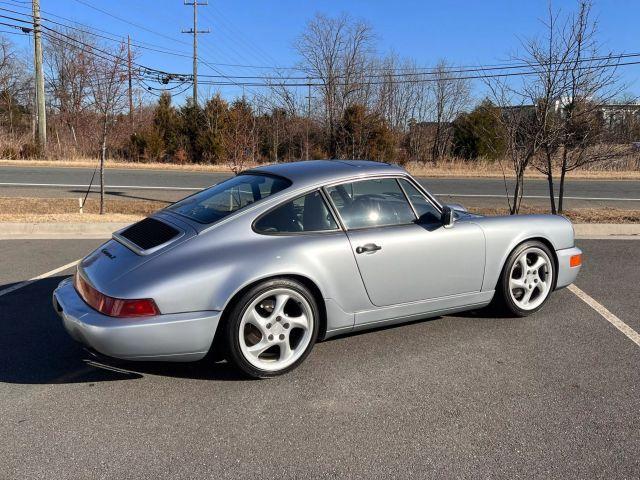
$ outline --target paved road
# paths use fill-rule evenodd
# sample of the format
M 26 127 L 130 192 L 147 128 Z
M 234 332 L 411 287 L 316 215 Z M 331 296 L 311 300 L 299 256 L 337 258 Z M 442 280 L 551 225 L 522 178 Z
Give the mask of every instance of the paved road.
M 174 201 L 194 191 L 228 178 L 229 174 L 153 170 L 109 169 L 107 175 L 108 192 L 112 198 L 148 199 Z M 81 168 L 46 168 L 0 167 L 0 196 L 35 196 L 46 197 L 69 196 L 76 197 L 83 196 L 94 170 Z M 570 180 L 567 184 L 566 198 L 568 207 L 607 207 L 640 209 L 640 180 Z M 466 205 L 483 206 L 505 206 L 504 185 L 502 179 L 482 178 L 473 179 L 419 178 L 424 185 L 447 202 L 459 202 Z M 533 179 L 526 182 L 526 204 L 548 206 L 546 180 Z
M 557 292 L 541 312 L 526 319 L 495 318 L 483 313 L 447 316 L 319 343 L 303 366 L 287 376 L 267 381 L 244 381 L 225 364 L 137 364 L 122 362 L 97 363 L 66 335 L 50 305 L 50 293 L 63 274 L 19 289 L 0 298 L 0 478 L 111 478 L 115 479 L 202 478 L 608 478 L 638 478 L 640 471 L 640 416 L 640 348 L 567 289 Z M 580 241 L 586 263 L 577 285 L 639 332 L 637 305 L 640 281 L 640 240 L 600 241 Z M 0 289 L 74 260 L 98 245 L 99 241 L 0 241 Z

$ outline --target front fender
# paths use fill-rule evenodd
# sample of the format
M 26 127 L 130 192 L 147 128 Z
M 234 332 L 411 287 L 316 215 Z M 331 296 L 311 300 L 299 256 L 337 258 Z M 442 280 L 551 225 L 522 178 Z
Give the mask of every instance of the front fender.
M 522 242 L 532 239 L 542 239 L 551 244 L 554 256 L 556 251 L 574 247 L 574 235 L 571 222 L 564 217 L 555 215 L 512 215 L 514 216 L 490 217 L 481 217 L 473 221 L 485 231 L 486 245 L 486 256 L 485 273 L 482 290 L 494 290 L 505 263 L 510 253 Z

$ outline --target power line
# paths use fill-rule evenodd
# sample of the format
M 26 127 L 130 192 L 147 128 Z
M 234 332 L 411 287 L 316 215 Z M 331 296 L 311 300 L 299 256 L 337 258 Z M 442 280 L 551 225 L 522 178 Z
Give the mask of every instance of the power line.
M 210 19 L 210 21 L 222 27 L 216 30 L 218 32 L 222 35 L 223 34 L 222 29 L 226 31 L 226 35 L 232 43 L 230 47 L 235 54 L 236 57 L 241 57 L 241 60 L 246 57 L 233 47 L 233 44 L 243 44 L 247 52 L 254 54 L 254 57 L 262 59 L 266 59 L 274 64 L 274 66 L 262 65 L 261 66 L 271 69 L 281 68 L 277 64 L 278 62 L 267 52 L 259 46 L 244 37 L 219 10 L 213 5 L 211 5 L 212 12 L 217 15 L 217 19 L 215 20 L 205 10 L 204 15 Z M 257 55 L 253 53 L 257 51 Z
M 359 81 L 351 83 L 332 83 L 332 86 L 339 86 L 343 87 L 352 86 L 356 84 L 361 86 L 374 85 L 402 84 L 409 83 L 425 83 L 439 81 L 482 79 L 520 76 L 539 75 L 540 71 L 525 71 L 523 72 L 517 72 L 499 73 L 484 75 L 456 76 L 447 78 L 433 78 L 409 79 L 382 81 Z M 269 83 L 247 82 L 233 82 L 234 85 L 243 86 L 266 87 L 307 87 L 310 83 Z M 578 70 L 593 70 L 597 68 L 616 68 L 622 66 L 635 65 L 639 65 L 640 61 L 632 61 L 607 64 L 595 66 L 584 66 L 574 67 Z M 204 81 L 203 83 L 210 85 L 228 85 L 230 83 L 214 81 Z M 321 83 L 311 83 L 311 86 L 318 87 L 326 86 Z M 572 69 L 566 68 L 558 71 L 569 71 Z
M 367 78 L 411 77 L 420 77 L 427 75 L 462 73 L 473 73 L 491 71 L 510 70 L 528 68 L 532 68 L 532 63 L 521 63 L 517 64 L 507 64 L 491 66 L 479 66 L 472 68 L 449 68 L 441 69 L 433 68 L 429 71 L 419 72 L 398 73 L 391 71 L 384 74 L 375 74 L 365 73 Z M 314 76 L 280 76 L 236 75 L 226 74 L 210 75 L 202 74 L 203 77 L 248 80 L 282 81 L 299 80 L 322 80 L 322 77 Z M 595 57 L 581 59 L 580 62 L 584 62 L 639 57 L 640 53 L 628 53 L 623 54 Z M 24 23 L 31 23 L 15 17 L 0 15 L 0 17 L 5 18 Z M 558 65 L 564 62 L 549 62 L 544 64 L 536 64 L 542 66 Z M 334 78 L 346 78 L 346 75 L 337 74 Z M 117 40 L 109 37 L 108 39 L 122 44 L 122 40 Z M 200 61 L 211 67 L 212 62 L 208 62 Z M 81 31 L 94 35 L 95 33 L 78 29 Z M 355 72 L 355 75 L 361 74 L 366 72 Z M 364 84 L 377 84 L 372 82 L 368 82 Z M 188 57 L 185 53 L 179 56 Z M 242 82 L 248 85 L 252 82 Z M 22 15 L 26 15 L 19 12 L 14 12 Z M 168 53 L 161 50 L 160 53 Z M 416 83 L 424 81 L 420 79 Z M 7 10 L 0 7 L 0 10 Z M 191 29 L 188 33 L 193 33 Z M 208 32 L 203 30 L 201 33 Z M 258 81 L 253 83 L 257 85 Z
M 400 73 L 395 69 L 380 75 L 367 72 L 355 72 L 364 78 L 354 82 L 333 82 L 333 86 L 347 86 L 355 84 L 366 85 L 400 84 L 407 83 L 423 83 L 436 81 L 482 79 L 490 78 L 534 75 L 540 73 L 534 68 L 556 65 L 565 65 L 573 62 L 560 61 L 544 63 L 527 63 L 478 66 L 471 68 L 456 68 L 432 69 L 428 71 Z M 218 86 L 255 87 L 319 87 L 324 85 L 320 76 L 303 76 L 237 75 L 225 74 L 216 68 L 214 63 L 198 58 L 196 63 L 202 63 L 217 74 L 203 74 L 199 76 L 206 78 L 202 83 L 206 85 Z M 617 60 L 639 57 L 640 53 L 620 53 L 622 54 L 594 57 L 589 57 L 578 60 L 581 64 L 588 63 L 578 69 L 609 68 L 640 64 L 638 61 L 617 62 L 611 63 Z M 146 76 L 148 80 L 164 84 L 184 84 L 190 78 L 197 81 L 197 77 L 188 74 L 168 72 L 138 64 L 139 76 Z M 113 54 L 58 31 L 43 24 L 43 27 L 50 32 L 42 32 L 48 37 L 60 42 L 62 37 L 74 42 L 63 41 L 66 44 L 102 58 L 101 53 L 107 57 L 121 59 Z M 3 18 L 28 25 L 26 26 L 2 22 L 0 24 L 21 30 L 26 33 L 30 32 L 31 21 L 7 15 L 0 15 Z M 139 28 L 139 25 L 108 13 L 81 0 L 74 0 Z M 47 19 L 47 21 L 114 41 L 119 41 L 116 39 L 97 35 L 92 31 L 87 31 Z M 26 13 L 19 12 L 0 7 L 0 11 L 14 13 L 21 16 L 28 17 Z M 587 62 L 605 62 L 594 66 Z M 469 74 L 446 77 L 454 73 Z M 252 91 L 255 96 L 263 97 L 263 95 Z M 430 78 L 435 74 L 439 74 L 440 78 Z M 499 72 L 481 75 L 481 72 Z M 172 37 L 159 34 L 174 41 Z M 339 75 L 334 78 L 346 78 Z M 226 81 L 215 80 L 224 78 Z M 145 30 L 150 31 L 145 27 L 141 27 Z M 568 69 L 559 69 L 560 72 Z M 268 102 L 275 106 L 274 102 Z
M 369 74 L 364 71 L 358 71 L 349 77 L 353 77 L 364 74 L 368 78 L 379 78 L 386 79 L 390 77 L 422 77 L 428 75 L 445 75 L 455 73 L 475 73 L 479 72 L 521 69 L 529 69 L 535 67 L 543 67 L 555 65 L 560 65 L 575 62 L 567 61 L 559 61 L 555 62 L 535 63 L 528 63 L 514 64 L 503 67 L 482 67 L 453 70 L 434 70 L 430 72 L 418 73 L 414 72 L 410 73 L 394 73 L 390 72 L 383 75 Z M 289 80 L 323 80 L 323 77 L 317 76 L 247 76 L 225 75 L 210 75 L 203 74 L 202 77 L 219 78 L 232 78 L 242 80 L 278 80 L 282 81 Z M 640 57 L 640 53 L 628 53 L 594 57 L 586 57 L 576 61 L 581 63 L 628 58 L 633 58 Z M 338 74 L 333 76 L 333 78 L 346 78 L 347 76 Z
M 128 24 L 137 28 L 172 41 L 173 42 L 178 42 L 186 45 L 190 45 L 189 44 L 165 34 L 155 31 L 144 26 L 128 20 L 118 16 L 100 8 L 93 5 L 83 0 L 74 0 L 74 1 L 94 10 L 95 10 L 120 21 L 124 23 Z
M 211 78 L 225 78 L 226 82 L 211 80 L 204 81 L 203 84 L 219 86 L 258 87 L 303 87 L 311 85 L 317 87 L 324 85 L 321 83 L 315 83 L 308 80 L 304 83 L 294 83 L 286 82 L 274 83 L 254 82 L 236 81 L 233 76 L 224 74 L 206 61 L 201 61 L 219 75 L 202 75 Z M 531 75 L 540 74 L 535 71 L 497 73 L 486 75 L 457 76 L 449 78 L 425 78 L 378 81 L 358 81 L 359 85 L 375 85 L 399 83 L 420 83 L 438 81 L 454 80 L 477 79 Z M 139 66 L 144 73 L 151 73 L 165 75 L 161 81 L 165 83 L 172 83 L 179 79 L 182 83 L 190 75 L 165 72 L 144 66 Z M 621 54 L 604 57 L 590 57 L 580 60 L 584 62 L 598 60 L 612 60 L 640 56 L 640 54 Z M 624 62 L 600 64 L 597 68 L 612 68 L 620 66 L 635 65 L 640 64 L 640 60 L 631 62 Z M 76 42 L 82 44 L 78 39 L 56 32 L 56 33 Z M 587 70 L 595 67 L 588 65 L 576 68 Z M 334 83 L 335 86 L 347 86 L 352 85 L 345 83 Z M 559 65 L 572 63 L 571 62 L 551 62 Z M 96 49 L 103 53 L 110 54 L 100 49 Z M 255 91 L 253 95 L 262 96 Z M 569 69 L 561 69 L 559 71 L 565 71 Z M 53 30 L 45 26 L 49 30 Z
M 113 53 L 82 41 L 78 39 L 46 26 L 42 26 L 49 32 L 44 32 L 48 37 L 54 40 L 61 41 L 60 36 L 68 40 L 62 42 L 75 47 L 86 53 L 92 54 L 106 60 L 114 59 L 121 61 L 121 57 Z M 136 62 L 131 62 L 142 72 L 149 72 L 162 75 L 170 75 L 169 73 L 140 64 Z M 94 52 L 98 52 L 108 57 L 98 55 Z
M 217 72 L 217 74 L 202 74 L 201 76 L 209 78 L 223 78 L 229 80 L 233 85 L 242 86 L 308 86 L 308 79 L 321 81 L 321 77 L 299 77 L 249 76 L 237 76 L 224 74 L 215 68 L 210 62 L 202 60 L 205 65 Z M 431 79 L 427 78 L 420 78 L 413 80 L 395 80 L 379 82 L 356 82 L 368 85 L 395 83 L 419 83 L 429 81 L 442 80 L 465 79 L 487 78 L 536 74 L 536 71 L 501 73 L 490 75 L 458 76 L 450 78 Z M 536 64 L 527 63 L 498 67 L 483 67 L 445 71 L 444 73 L 455 72 L 476 72 L 496 70 L 518 69 L 567 64 L 572 62 L 564 61 Z M 578 61 L 584 63 L 604 60 L 609 61 L 619 59 L 640 57 L 640 53 L 624 53 L 613 55 L 583 58 Z M 113 56 L 111 53 L 85 43 L 78 39 L 65 34 L 59 31 L 43 25 L 45 29 L 53 33 L 52 38 L 58 35 L 84 46 L 105 54 Z M 185 77 L 189 74 L 179 73 L 172 73 L 138 64 L 135 65 L 143 71 L 178 77 Z M 370 78 L 407 77 L 423 76 L 412 74 L 387 75 L 383 76 L 371 75 L 365 75 Z M 231 81 L 233 79 L 248 80 L 280 80 L 280 83 L 242 82 Z M 616 64 L 608 64 L 603 67 L 633 65 L 638 64 L 638 62 L 624 62 Z M 0 18 L 5 18 L 27 24 L 31 23 L 15 17 L 0 15 Z M 23 29 L 23 26 L 0 21 L 0 25 Z M 288 80 L 307 80 L 305 83 L 283 83 Z M 210 84 L 219 83 L 224 86 L 225 83 L 211 81 Z M 335 86 L 348 85 L 348 83 L 336 84 Z M 322 84 L 311 84 L 315 86 L 321 86 Z M 584 68 L 595 68 L 588 66 Z
M 435 69 L 434 67 L 394 68 L 391 72 L 387 71 L 381 74 L 367 74 L 368 77 L 384 78 L 390 76 L 419 76 L 425 74 L 432 74 L 435 72 L 458 73 L 474 72 L 526 68 L 531 66 L 527 64 L 494 64 L 488 65 L 453 66 L 442 69 Z M 84 0 L 73 0 L 79 3 L 118 20 L 158 36 L 187 45 L 189 44 L 121 17 L 95 6 Z M 290 67 L 245 64 L 241 63 L 227 63 L 207 62 L 211 65 L 226 66 L 244 68 L 255 68 L 277 70 L 284 70 L 307 71 L 303 68 L 294 66 Z M 145 42 L 135 42 L 131 45 L 160 53 L 185 57 L 191 57 L 188 54 L 167 49 L 163 47 Z M 122 40 L 97 35 L 93 30 L 97 30 L 112 36 L 117 35 L 91 26 L 84 25 L 92 31 L 87 31 L 49 19 L 49 22 L 70 28 L 76 29 L 108 40 L 120 42 Z M 265 77 L 274 80 L 288 79 L 293 80 L 303 80 L 310 77 L 309 76 Z M 23 5 L 31 3 L 15 0 L 10 2 L 0 1 L 2 3 L 15 6 L 17 8 L 27 8 Z M 230 75 L 234 78 L 251 79 L 259 79 L 264 77 L 259 76 L 236 76 Z M 369 71 L 386 71 L 387 67 L 369 67 Z M 50 15 L 73 22 L 73 20 L 42 10 Z M 156 50 L 144 46 L 145 44 L 160 48 Z M 627 54 L 626 56 L 632 57 L 640 54 Z M 249 43 L 240 38 L 243 43 L 249 45 Z M 335 78 L 344 78 L 344 75 L 339 75 Z M 15 20 L 25 22 L 24 20 L 11 18 Z M 15 12 L 25 16 L 25 13 Z M 320 78 L 311 76 L 314 80 Z M 223 24 L 229 31 L 231 29 Z M 218 15 L 222 16 L 218 9 Z
M 78 24 L 84 26 L 87 28 L 82 28 L 53 20 L 46 17 L 41 17 L 41 19 L 49 23 L 69 29 L 77 31 L 99 38 L 119 43 L 123 42 L 124 36 L 120 37 L 115 34 L 88 26 L 83 24 Z M 131 44 L 136 48 L 152 51 L 169 55 L 191 58 L 191 54 L 168 49 L 162 47 L 156 48 L 156 45 L 133 40 Z M 5 8 L 0 7 L 0 11 L 8 12 L 21 15 L 28 16 L 28 14 Z M 14 20 L 25 22 L 27 20 L 16 19 Z M 107 34 L 105 35 L 95 32 L 102 32 Z M 72 22 L 74 20 L 65 19 Z M 59 17 L 64 19 L 64 17 Z

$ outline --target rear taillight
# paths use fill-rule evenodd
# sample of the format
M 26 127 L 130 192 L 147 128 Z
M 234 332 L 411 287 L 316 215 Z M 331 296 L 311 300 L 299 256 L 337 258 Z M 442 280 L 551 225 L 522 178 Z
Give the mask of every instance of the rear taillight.
M 77 272 L 74 278 L 74 285 L 81 298 L 90 306 L 101 313 L 109 316 L 121 318 L 140 317 L 159 315 L 160 312 L 153 299 L 121 299 L 110 297 L 98 291 L 82 278 L 83 277 Z

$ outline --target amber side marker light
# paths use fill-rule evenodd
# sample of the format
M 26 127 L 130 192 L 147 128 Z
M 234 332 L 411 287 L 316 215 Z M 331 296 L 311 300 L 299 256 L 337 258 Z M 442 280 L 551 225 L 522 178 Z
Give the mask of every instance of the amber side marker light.
M 574 255 L 570 257 L 570 267 L 577 267 L 581 265 L 582 263 L 582 254 L 577 254 L 579 255 Z

